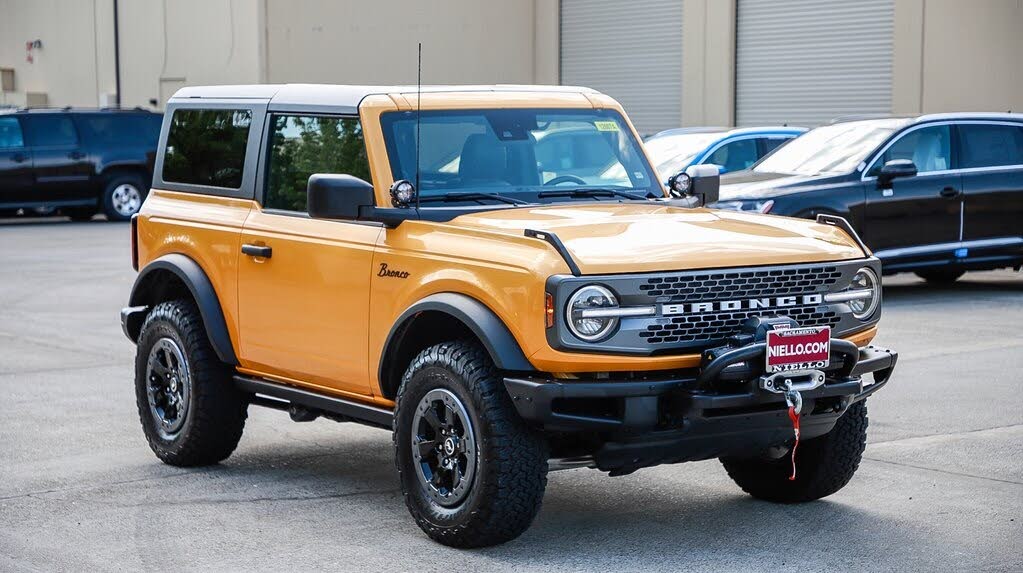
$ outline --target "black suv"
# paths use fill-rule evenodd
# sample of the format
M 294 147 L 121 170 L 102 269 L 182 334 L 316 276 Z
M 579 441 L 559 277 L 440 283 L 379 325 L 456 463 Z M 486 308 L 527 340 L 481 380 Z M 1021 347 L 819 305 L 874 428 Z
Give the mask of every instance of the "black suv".
M 34 109 L 0 113 L 0 215 L 64 213 L 74 220 L 87 220 L 100 211 L 110 220 L 127 220 L 140 208 L 152 179 L 152 171 L 163 115 L 139 109 L 126 110 L 112 109 L 90 110 L 65 108 L 61 109 Z
M 885 273 L 911 271 L 932 282 L 953 282 L 966 271 L 1023 266 L 1023 114 L 964 114 L 960 113 L 904 118 L 865 119 L 838 121 L 815 129 L 795 139 L 748 170 L 722 176 L 720 199 L 713 207 L 812 218 L 821 213 L 841 215 L 849 220 L 883 264 Z

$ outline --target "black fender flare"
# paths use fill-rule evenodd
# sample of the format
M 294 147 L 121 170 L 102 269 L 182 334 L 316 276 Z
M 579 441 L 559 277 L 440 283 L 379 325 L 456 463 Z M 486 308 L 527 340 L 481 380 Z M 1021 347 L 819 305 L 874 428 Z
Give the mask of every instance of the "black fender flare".
M 384 381 L 388 357 L 393 345 L 400 342 L 400 336 L 409 320 L 422 312 L 435 311 L 444 313 L 458 320 L 471 330 L 480 341 L 499 369 L 513 371 L 535 371 L 533 365 L 529 362 L 515 338 L 499 317 L 489 308 L 478 300 L 463 294 L 453 293 L 436 293 L 423 298 L 404 311 L 394 323 L 385 341 L 378 370 L 378 380 Z
M 174 253 L 161 256 L 144 267 L 139 273 L 135 281 L 129 300 L 129 307 L 150 307 L 159 301 L 152 300 L 155 290 L 151 274 L 156 271 L 169 271 L 179 278 L 189 290 L 200 312 L 209 341 L 222 362 L 235 365 L 238 363 L 218 296 L 208 276 L 197 262 L 183 254 Z M 128 322 L 125 329 L 130 339 L 137 341 L 141 330 L 142 320 Z

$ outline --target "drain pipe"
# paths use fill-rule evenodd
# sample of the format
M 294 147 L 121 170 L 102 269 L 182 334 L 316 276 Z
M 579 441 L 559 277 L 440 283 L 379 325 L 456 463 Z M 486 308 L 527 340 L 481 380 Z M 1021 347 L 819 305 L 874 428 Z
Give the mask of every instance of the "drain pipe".
M 121 75 L 120 70 L 119 31 L 119 19 L 118 0 L 113 0 L 113 7 L 114 11 L 113 18 L 114 47 L 115 69 L 115 88 L 117 96 L 116 105 L 119 109 L 122 107 Z

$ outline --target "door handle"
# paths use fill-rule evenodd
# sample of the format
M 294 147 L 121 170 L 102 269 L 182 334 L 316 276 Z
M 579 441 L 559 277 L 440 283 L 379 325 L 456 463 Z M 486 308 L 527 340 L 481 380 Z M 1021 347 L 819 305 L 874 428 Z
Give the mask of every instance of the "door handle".
M 271 258 L 272 254 L 272 248 L 268 246 L 260 245 L 243 244 L 241 248 L 241 252 L 246 255 L 254 257 Z
M 82 158 L 86 155 L 85 154 L 79 151 L 72 151 L 67 154 L 68 158 L 77 160 Z
M 947 186 L 940 191 L 940 196 L 946 198 L 954 198 L 959 196 L 961 192 L 957 189 L 951 186 Z

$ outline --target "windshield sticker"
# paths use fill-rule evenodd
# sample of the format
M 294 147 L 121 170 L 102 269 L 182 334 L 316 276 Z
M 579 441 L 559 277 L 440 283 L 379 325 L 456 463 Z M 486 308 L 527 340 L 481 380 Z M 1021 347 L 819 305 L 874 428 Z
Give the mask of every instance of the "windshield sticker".
M 609 132 L 619 132 L 619 127 L 616 121 L 594 121 L 594 125 L 598 131 Z

